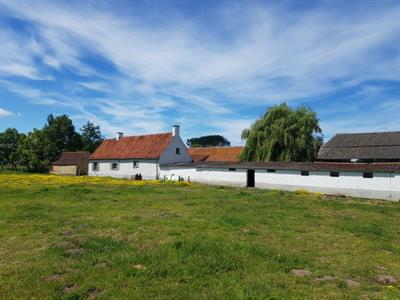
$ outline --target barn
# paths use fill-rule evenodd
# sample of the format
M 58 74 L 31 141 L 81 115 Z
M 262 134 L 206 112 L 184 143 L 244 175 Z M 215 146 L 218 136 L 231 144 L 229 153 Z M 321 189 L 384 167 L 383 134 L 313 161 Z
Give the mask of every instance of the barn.
M 76 152 L 63 152 L 60 158 L 56 161 L 52 163 L 52 167 L 51 172 L 52 174 L 63 175 L 86 175 L 88 172 L 88 160 L 90 156 L 90 153 L 86 151 L 78 151 Z

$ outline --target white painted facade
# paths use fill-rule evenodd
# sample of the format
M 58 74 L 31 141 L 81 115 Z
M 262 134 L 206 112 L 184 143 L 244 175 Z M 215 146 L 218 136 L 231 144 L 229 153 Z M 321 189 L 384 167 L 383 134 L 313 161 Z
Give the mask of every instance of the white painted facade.
M 121 178 L 127 178 L 134 179 L 136 174 L 141 174 L 143 180 L 152 180 L 160 178 L 160 164 L 169 164 L 190 162 L 192 160 L 179 134 L 179 126 L 174 126 L 173 128 L 171 141 L 159 158 L 155 159 L 143 159 L 139 158 L 107 160 L 89 160 L 89 167 L 88 176 L 107 176 Z M 113 169 L 112 165 L 116 163 L 118 167 Z M 177 148 L 179 148 L 179 154 L 175 153 Z M 120 138 L 121 133 L 119 133 L 117 139 Z M 97 168 L 95 168 L 95 163 L 97 164 Z
M 303 189 L 313 192 L 318 192 L 327 194 L 340 195 L 376 199 L 382 199 L 396 201 L 400 201 L 400 173 L 395 173 L 373 172 L 373 178 L 364 178 L 362 172 L 355 172 L 345 171 L 339 172 L 339 177 L 331 177 L 329 171 L 309 171 L 309 176 L 301 176 L 301 170 L 277 170 L 272 173 L 262 169 L 255 169 L 255 188 L 278 189 L 292 191 Z M 243 187 L 247 186 L 247 169 L 236 168 L 234 171 L 227 168 L 209 168 L 203 167 L 199 168 L 193 167 L 168 166 L 168 167 L 161 166 L 160 173 L 160 179 L 164 178 L 174 180 L 178 180 L 180 176 L 183 180 L 202 183 Z

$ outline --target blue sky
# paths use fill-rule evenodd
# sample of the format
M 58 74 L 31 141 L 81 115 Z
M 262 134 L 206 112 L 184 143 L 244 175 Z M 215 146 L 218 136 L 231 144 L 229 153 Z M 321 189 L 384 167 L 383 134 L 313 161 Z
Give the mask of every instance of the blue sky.
M 117 130 L 129 134 L 150 133 L 170 130 L 171 124 L 180 124 L 184 138 L 208 134 L 223 134 L 235 144 L 241 144 L 240 133 L 271 105 L 285 101 L 294 107 L 303 104 L 317 111 L 326 139 L 338 132 L 352 132 L 400 130 L 400 1 L 193 1 L 118 1 L 109 3 L 97 1 L 52 1 L 0 1 L 0 132 L 9 126 L 25 132 L 42 127 L 49 113 L 58 114 L 67 113 L 78 127 L 88 120 L 100 125 L 104 134 L 111 138 Z

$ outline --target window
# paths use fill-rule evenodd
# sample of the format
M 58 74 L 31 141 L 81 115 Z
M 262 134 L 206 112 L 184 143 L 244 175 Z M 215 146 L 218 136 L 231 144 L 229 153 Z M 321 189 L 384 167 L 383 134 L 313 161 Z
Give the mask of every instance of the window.
M 371 172 L 364 172 L 363 175 L 364 178 L 373 178 L 373 173 Z
M 330 171 L 330 176 L 333 177 L 339 177 L 339 172 L 332 171 L 331 173 Z
M 111 170 L 119 170 L 119 163 L 111 163 Z
M 267 172 L 270 173 L 274 173 L 277 171 L 274 169 L 267 169 Z
M 133 161 L 133 168 L 138 168 L 139 166 L 139 161 Z
M 98 162 L 93 162 L 92 166 L 92 170 L 95 171 L 99 171 L 99 166 Z
M 176 154 L 179 155 L 180 153 L 180 148 L 176 148 Z
M 309 171 L 301 171 L 301 176 L 309 176 Z
M 229 168 L 229 171 L 236 171 L 236 168 Z

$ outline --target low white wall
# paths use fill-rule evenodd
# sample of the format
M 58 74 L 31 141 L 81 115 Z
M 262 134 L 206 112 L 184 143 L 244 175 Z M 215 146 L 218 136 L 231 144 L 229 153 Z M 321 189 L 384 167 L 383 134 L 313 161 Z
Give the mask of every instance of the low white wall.
M 291 190 L 305 189 L 314 192 L 319 192 L 327 194 L 333 194 L 367 198 L 393 200 L 398 201 L 400 198 L 400 174 L 395 174 L 379 172 L 373 172 L 373 178 L 363 178 L 363 172 L 339 172 L 340 177 L 331 177 L 329 171 L 310 171 L 308 176 L 301 176 L 300 171 L 294 170 L 278 170 L 274 173 L 269 173 L 263 170 L 256 170 L 255 177 L 256 187 L 261 188 Z
M 310 171 L 308 176 L 301 176 L 300 170 L 280 170 L 270 173 L 265 170 L 255 169 L 255 188 L 279 189 L 292 191 L 302 189 L 309 191 L 366 198 L 391 200 L 396 201 L 400 201 L 400 174 L 396 174 L 379 172 L 373 172 L 373 178 L 363 178 L 363 172 L 339 172 L 339 177 L 331 177 L 329 171 Z M 176 180 L 181 176 L 185 181 L 189 180 L 193 182 L 221 185 L 227 185 L 243 187 L 247 186 L 247 169 L 236 169 L 236 171 L 229 171 L 228 168 L 199 168 L 167 167 L 161 166 L 160 171 L 160 179 L 164 178 Z
M 142 179 L 151 180 L 155 180 L 159 170 L 158 164 L 156 160 L 134 159 L 130 160 L 94 160 L 89 162 L 89 167 L 88 176 L 108 176 L 120 178 L 131 178 L 135 176 L 135 174 L 142 174 Z M 119 170 L 111 170 L 111 164 L 118 161 L 119 165 Z M 93 162 L 97 162 L 99 167 L 97 172 L 93 170 Z M 139 161 L 139 167 L 134 169 L 133 165 L 133 161 Z
M 172 180 L 178 180 L 179 177 L 182 177 L 184 181 L 188 181 L 211 184 L 220 185 L 228 185 L 242 187 L 246 187 L 247 177 L 247 170 L 243 169 L 238 169 L 235 171 L 229 171 L 228 169 L 212 168 L 182 168 L 160 167 L 160 179 L 163 179 L 165 177 Z

